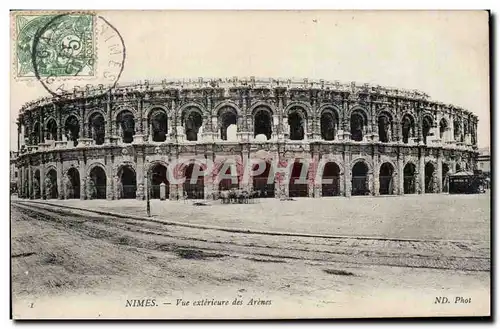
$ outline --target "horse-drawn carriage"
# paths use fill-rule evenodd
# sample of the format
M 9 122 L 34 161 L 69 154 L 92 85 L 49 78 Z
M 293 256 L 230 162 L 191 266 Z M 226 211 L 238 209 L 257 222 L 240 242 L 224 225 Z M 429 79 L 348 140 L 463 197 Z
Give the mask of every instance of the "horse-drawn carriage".
M 252 201 L 259 197 L 259 191 L 249 191 L 245 189 L 231 188 L 231 189 L 219 191 L 214 194 L 214 199 L 220 199 L 222 204 L 233 204 L 231 203 L 247 204 Z

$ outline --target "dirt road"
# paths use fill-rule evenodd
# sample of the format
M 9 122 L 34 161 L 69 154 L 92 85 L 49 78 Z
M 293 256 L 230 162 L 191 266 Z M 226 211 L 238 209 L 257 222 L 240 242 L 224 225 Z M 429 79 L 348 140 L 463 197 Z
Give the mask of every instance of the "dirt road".
M 402 300 L 439 314 L 489 310 L 489 285 L 490 251 L 488 241 L 458 241 L 402 240 L 359 238 L 322 238 L 236 233 L 216 230 L 182 227 L 126 218 L 104 216 L 89 212 L 69 210 L 47 205 L 37 205 L 18 202 L 12 204 L 12 286 L 14 302 L 14 313 L 35 316 L 54 312 L 49 303 L 74 297 L 81 301 L 83 294 L 92 300 L 105 298 L 115 307 L 111 313 L 108 308 L 104 315 L 123 313 L 127 299 L 151 297 L 166 306 L 150 310 L 135 310 L 126 314 L 132 317 L 142 317 L 144 312 L 155 312 L 157 317 L 181 317 L 185 316 L 216 317 L 221 314 L 209 308 L 198 308 L 194 314 L 192 308 L 176 306 L 178 298 L 192 301 L 202 298 L 234 299 L 271 301 L 273 307 L 261 307 L 257 313 L 245 307 L 238 310 L 259 317 L 278 309 L 292 317 L 297 316 L 296 307 L 300 306 L 330 316 L 348 316 L 349 312 L 360 313 L 361 309 L 346 308 L 354 303 L 360 307 L 367 303 L 375 313 L 380 300 L 392 301 L 402 316 L 411 315 L 412 310 L 403 306 Z M 435 296 L 473 295 L 476 301 L 475 305 L 457 305 L 453 308 L 434 304 Z M 238 311 L 228 312 L 218 309 L 226 317 L 238 316 Z M 74 306 L 86 316 L 99 316 L 97 311 L 87 314 L 83 308 Z

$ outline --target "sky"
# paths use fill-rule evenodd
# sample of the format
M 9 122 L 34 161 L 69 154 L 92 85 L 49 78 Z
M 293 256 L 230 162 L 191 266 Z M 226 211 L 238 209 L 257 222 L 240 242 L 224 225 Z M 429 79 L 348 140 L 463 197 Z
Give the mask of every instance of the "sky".
M 149 79 L 154 80 L 184 78 L 258 77 L 337 80 L 344 82 L 370 83 L 390 87 L 422 90 L 435 100 L 463 107 L 479 116 L 478 143 L 480 148 L 490 146 L 489 56 L 488 13 L 483 11 L 229 11 L 104 11 L 98 13 L 118 30 L 126 45 L 126 59 L 120 83 Z M 11 149 L 17 149 L 17 128 L 15 124 L 20 107 L 28 101 L 49 94 L 35 78 L 15 78 L 15 57 L 12 58 L 10 117 L 11 123 Z M 93 79 L 82 81 L 67 81 L 67 85 L 87 83 L 97 84 L 105 82 L 100 75 Z M 97 61 L 100 68 L 106 60 L 106 47 L 98 47 Z

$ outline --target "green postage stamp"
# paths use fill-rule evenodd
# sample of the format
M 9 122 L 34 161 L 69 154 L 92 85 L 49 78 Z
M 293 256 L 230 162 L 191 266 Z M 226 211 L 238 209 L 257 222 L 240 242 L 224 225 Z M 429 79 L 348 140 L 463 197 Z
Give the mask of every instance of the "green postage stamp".
M 59 13 L 38 15 L 30 13 L 25 14 L 21 12 L 15 16 L 15 25 L 16 39 L 15 51 L 16 77 L 54 78 L 63 77 L 84 77 L 95 76 L 95 54 L 96 53 L 94 28 L 95 24 L 94 15 L 90 13 Z

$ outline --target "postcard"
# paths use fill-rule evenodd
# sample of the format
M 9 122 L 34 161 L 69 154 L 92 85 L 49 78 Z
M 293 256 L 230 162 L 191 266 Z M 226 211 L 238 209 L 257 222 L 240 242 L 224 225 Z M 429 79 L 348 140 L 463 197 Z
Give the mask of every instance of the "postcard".
M 278 319 L 444 317 L 487 317 L 491 315 L 491 219 L 489 11 L 290 11 L 118 10 L 30 11 L 10 11 L 10 140 L 11 287 L 12 319 Z

